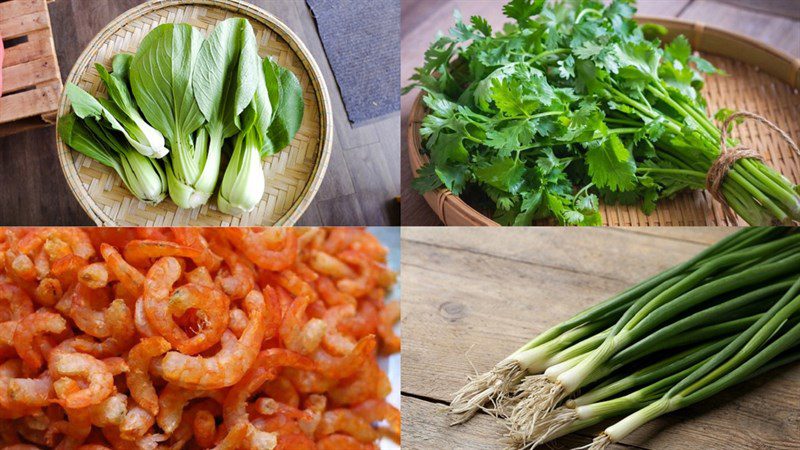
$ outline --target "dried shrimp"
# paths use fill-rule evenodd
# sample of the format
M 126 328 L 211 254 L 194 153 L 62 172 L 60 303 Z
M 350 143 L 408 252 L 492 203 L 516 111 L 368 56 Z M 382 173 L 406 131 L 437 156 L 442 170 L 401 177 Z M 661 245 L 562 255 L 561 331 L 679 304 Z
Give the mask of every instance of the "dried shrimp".
M 43 449 L 88 450 L 275 449 L 288 450 L 377 449 L 379 438 L 400 439 L 400 411 L 384 400 L 392 387 L 378 364 L 377 356 L 400 352 L 400 339 L 393 330 L 400 317 L 399 303 L 384 301 L 396 278 L 386 266 L 387 251 L 376 238 L 363 229 L 241 228 L 219 229 L 143 229 L 0 228 L 0 448 L 15 450 Z

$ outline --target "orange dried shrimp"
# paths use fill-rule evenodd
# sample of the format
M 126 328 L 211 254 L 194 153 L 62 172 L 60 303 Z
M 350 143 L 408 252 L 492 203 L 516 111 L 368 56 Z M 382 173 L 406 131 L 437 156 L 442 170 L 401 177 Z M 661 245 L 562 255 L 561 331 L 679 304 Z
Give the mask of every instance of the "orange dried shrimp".
M 400 411 L 384 400 L 391 390 L 388 378 L 378 365 L 377 356 L 400 352 L 400 339 L 393 330 L 400 317 L 399 303 L 383 301 L 396 276 L 385 266 L 387 251 L 374 236 L 362 229 L 82 229 L 68 228 L 0 229 L 0 448 L 77 450 L 126 449 L 171 450 L 209 448 L 286 450 L 377 449 L 378 438 L 400 439 Z

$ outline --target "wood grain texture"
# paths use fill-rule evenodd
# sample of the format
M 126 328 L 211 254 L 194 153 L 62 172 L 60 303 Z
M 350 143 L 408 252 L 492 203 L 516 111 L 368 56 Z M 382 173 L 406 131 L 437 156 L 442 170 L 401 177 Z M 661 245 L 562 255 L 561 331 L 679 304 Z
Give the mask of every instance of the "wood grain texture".
M 687 259 L 733 230 L 717 228 L 685 228 L 677 230 L 657 228 L 627 230 L 602 228 L 584 229 L 539 228 L 515 229 L 488 229 L 460 228 L 457 233 L 440 228 L 406 227 L 402 234 L 402 270 L 404 295 L 402 317 L 404 340 L 402 376 L 403 382 L 404 448 L 418 449 L 431 448 L 484 449 L 503 448 L 498 435 L 503 429 L 484 414 L 464 426 L 450 428 L 439 410 L 475 370 L 484 371 L 538 333 L 640 280 Z M 800 367 L 796 364 L 724 392 L 704 402 L 656 420 L 627 437 L 620 448 L 669 449 L 703 448 L 708 449 L 800 448 Z M 586 443 L 599 429 L 587 431 L 568 446 Z M 449 448 L 428 444 L 453 442 Z
M 298 35 L 319 63 L 333 103 L 335 141 L 329 169 L 317 196 L 297 225 L 399 225 L 399 215 L 392 199 L 400 193 L 399 114 L 392 114 L 355 128 L 348 122 L 335 79 L 329 66 L 310 11 L 302 0 L 247 0 L 277 16 Z M 51 127 L 0 139 L 0 206 L 0 225 L 88 225 L 92 223 L 72 196 L 58 166 L 55 145 L 55 129 Z M 143 0 L 58 0 L 49 4 L 50 14 L 62 77 L 66 76 L 83 49 L 99 30 L 121 13 L 139 4 Z
M 775 0 L 768 3 L 728 1 L 724 3 L 713 0 L 638 0 L 639 11 L 642 15 L 675 17 L 702 22 L 753 37 L 795 56 L 800 56 L 800 21 L 782 12 L 790 8 L 800 9 L 800 2 L 793 0 Z M 403 0 L 403 13 L 401 21 L 401 80 L 406 85 L 414 69 L 422 60 L 422 56 L 437 31 L 447 31 L 452 25 L 452 10 L 457 7 L 465 17 L 476 13 L 485 16 L 494 27 L 504 22 L 498 2 L 483 0 L 453 0 L 434 2 L 422 0 Z M 401 155 L 402 185 L 402 224 L 418 226 L 442 225 L 440 221 L 422 197 L 409 186 L 413 177 L 409 165 L 406 140 L 403 138 Z M 415 91 L 401 97 L 402 129 L 406 129 L 409 112 L 417 93 Z M 760 10 L 742 6 L 743 3 L 759 3 Z

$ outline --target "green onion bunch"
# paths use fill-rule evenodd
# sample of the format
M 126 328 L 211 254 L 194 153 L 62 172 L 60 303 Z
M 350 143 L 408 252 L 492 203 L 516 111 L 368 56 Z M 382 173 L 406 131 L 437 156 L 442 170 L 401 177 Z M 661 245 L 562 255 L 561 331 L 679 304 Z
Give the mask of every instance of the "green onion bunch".
M 742 381 L 800 358 L 800 233 L 788 228 L 747 228 L 726 237 L 689 260 L 652 277 L 542 333 L 496 365 L 493 369 L 470 380 L 455 396 L 449 408 L 455 423 L 464 423 L 480 410 L 504 419 L 508 427 L 508 439 L 514 448 L 532 448 L 561 436 L 613 418 L 618 420 L 593 441 L 591 449 L 601 449 L 621 440 L 643 424 L 669 412 L 692 405 Z

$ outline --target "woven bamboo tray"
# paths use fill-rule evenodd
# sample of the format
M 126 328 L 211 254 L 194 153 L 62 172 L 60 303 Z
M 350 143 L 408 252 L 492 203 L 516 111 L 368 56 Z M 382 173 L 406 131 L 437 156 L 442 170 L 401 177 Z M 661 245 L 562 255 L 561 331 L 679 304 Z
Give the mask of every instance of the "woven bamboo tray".
M 669 30 L 666 42 L 683 33 L 690 41 L 693 48 L 731 76 L 709 76 L 702 91 L 712 112 L 725 106 L 735 110 L 747 110 L 767 117 L 788 133 L 796 142 L 800 142 L 800 59 L 793 58 L 764 44 L 744 36 L 697 23 L 653 17 L 637 17 L 639 21 L 665 25 Z M 600 205 L 604 226 L 716 226 L 747 225 L 741 218 L 735 224 L 727 220 L 720 205 L 705 191 L 683 192 L 671 199 L 659 202 L 655 212 L 648 216 L 643 213 L 638 205 Z M 800 157 L 769 130 L 750 121 L 739 125 L 734 133 L 744 144 L 761 152 L 769 164 L 795 183 L 800 182 Z M 493 221 L 444 188 L 423 195 L 438 216 L 446 225 L 463 226 L 499 226 Z M 421 93 L 412 106 L 407 133 L 410 164 L 414 174 L 429 158 L 419 152 L 422 146 L 418 128 L 426 114 Z
M 55 123 L 59 98 L 61 94 L 61 78 L 53 41 L 52 29 L 46 0 L 0 0 L 0 35 L 6 44 L 5 57 L 1 68 L 3 75 L 3 91 L 0 100 L 0 137 L 6 136 L 27 130 L 50 125 Z
M 271 56 L 297 76 L 304 91 L 305 114 L 299 131 L 289 146 L 277 155 L 264 160 L 264 169 L 267 182 L 264 198 L 252 212 L 239 217 L 223 214 L 217 210 L 215 196 L 204 206 L 190 210 L 180 209 L 168 199 L 156 206 L 147 205 L 130 194 L 118 176 L 110 169 L 70 149 L 57 137 L 58 156 L 69 186 L 83 208 L 98 225 L 107 226 L 119 225 L 142 226 L 187 225 L 206 226 L 293 225 L 302 215 L 319 188 L 330 158 L 333 128 L 330 98 L 321 73 L 311 54 L 297 36 L 275 17 L 263 10 L 239 0 L 153 0 L 130 10 L 115 19 L 94 38 L 78 59 L 66 81 L 75 83 L 91 93 L 105 95 L 105 89 L 94 66 L 98 62 L 109 66 L 113 56 L 121 52 L 134 53 L 147 33 L 159 25 L 166 23 L 189 23 L 207 36 L 219 22 L 231 17 L 244 17 L 250 20 L 256 34 L 260 56 Z M 62 96 L 58 112 L 60 118 L 69 111 L 70 106 L 66 96 Z

